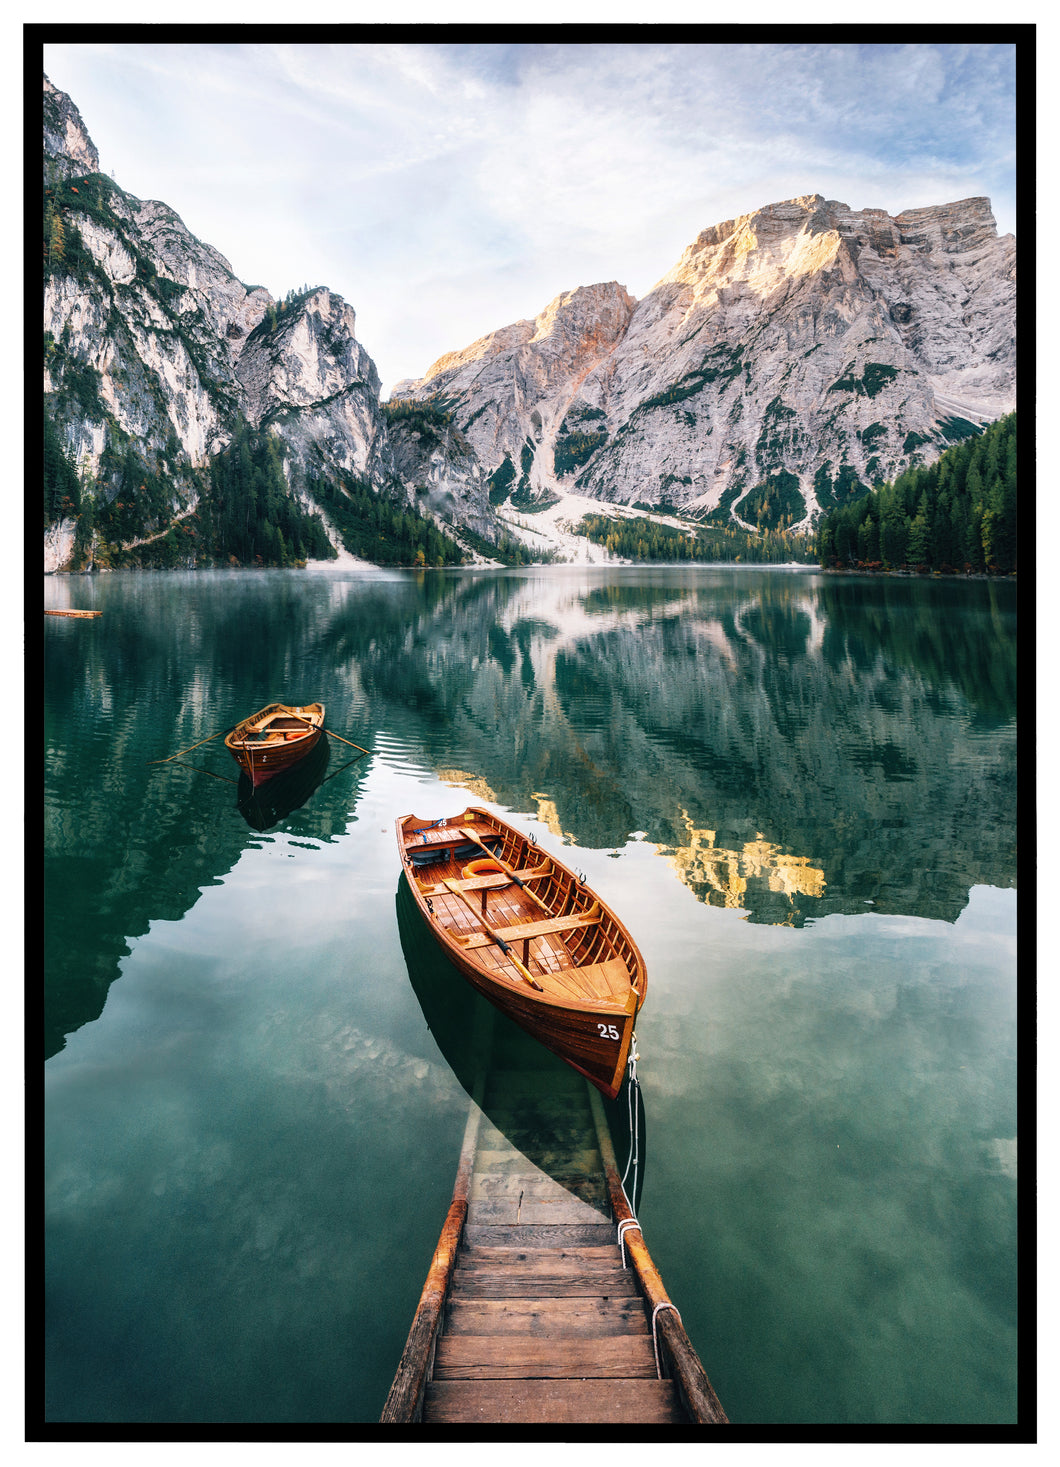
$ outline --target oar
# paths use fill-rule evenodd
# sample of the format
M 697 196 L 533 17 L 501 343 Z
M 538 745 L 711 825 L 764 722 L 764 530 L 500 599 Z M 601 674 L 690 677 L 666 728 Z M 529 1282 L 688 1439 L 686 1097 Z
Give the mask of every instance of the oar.
M 325 778 L 322 783 L 328 782 L 355 762 L 357 762 L 360 756 L 358 755 L 336 770 Z
M 181 763 L 181 767 L 205 774 L 216 779 L 231 783 L 238 783 L 238 781 L 230 779 L 202 768 L 198 766 L 194 766 Z M 157 763 L 170 761 L 154 761 Z
M 544 902 L 519 877 L 511 866 L 498 857 L 472 832 L 465 828 L 461 828 L 461 834 L 480 848 L 508 875 L 515 884 L 525 891 L 526 895 L 532 899 L 542 910 L 551 911 Z
M 185 754 L 217 737 L 226 732 L 224 729 L 218 731 L 214 734 L 194 745 L 171 756 L 166 759 L 154 761 L 148 761 L 149 764 L 160 764 L 181 758 Z
M 501 936 L 484 922 L 476 908 L 456 882 L 449 878 L 443 878 L 443 884 L 466 904 L 475 915 L 485 932 L 502 950 L 524 979 L 537 991 L 543 991 L 542 987 L 514 955 L 510 946 Z
M 342 742 L 358 750 L 363 754 L 371 754 L 372 751 L 367 750 L 336 734 L 328 728 L 324 730 L 329 736 Z

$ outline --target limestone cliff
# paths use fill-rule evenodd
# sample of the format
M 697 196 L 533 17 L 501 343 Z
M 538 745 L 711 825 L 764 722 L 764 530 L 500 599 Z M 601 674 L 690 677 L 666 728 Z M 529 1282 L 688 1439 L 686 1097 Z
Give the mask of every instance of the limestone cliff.
M 491 471 L 509 457 L 516 475 L 538 491 L 556 485 L 617 502 L 666 503 L 736 518 L 750 489 L 767 484 L 789 523 L 799 523 L 911 465 L 933 460 L 949 443 L 1015 407 L 1015 239 L 998 236 L 988 200 L 980 198 L 891 216 L 881 210 L 856 211 L 816 194 L 779 203 L 705 230 L 639 304 L 614 283 L 561 295 L 537 320 L 512 325 L 436 362 L 422 379 L 400 383 L 393 396 L 445 400 Z
M 513 323 L 437 360 L 422 378 L 400 383 L 383 409 L 375 365 L 358 339 L 353 307 L 324 286 L 275 299 L 266 288 L 240 282 L 223 254 L 193 236 L 169 205 L 131 197 L 99 169 L 99 156 L 73 101 L 44 78 L 44 401 L 63 453 L 102 506 L 135 504 L 135 524 L 122 546 L 159 538 L 195 513 L 213 460 L 245 425 L 272 430 L 279 441 L 287 493 L 310 509 L 310 484 L 357 482 L 420 510 L 469 549 L 496 548 L 504 534 L 493 506 L 514 492 L 519 507 L 558 489 L 624 505 L 670 507 L 757 527 L 809 526 L 818 514 L 919 462 L 1015 407 L 1015 239 L 1000 236 L 983 197 L 891 215 L 810 196 L 781 202 L 704 230 L 641 302 L 615 281 L 563 291 L 535 318 Z M 69 563 L 76 519 L 56 516 L 46 512 L 45 568 Z
M 447 477 L 450 462 L 421 463 L 406 444 L 399 467 L 390 447 L 374 362 L 356 338 L 354 309 L 323 286 L 276 300 L 264 287 L 241 283 L 224 256 L 194 236 L 166 203 L 136 199 L 99 171 L 99 157 L 73 102 L 44 78 L 45 197 L 44 402 L 65 454 L 104 503 L 139 496 L 139 534 L 144 541 L 191 515 L 204 489 L 206 469 L 242 423 L 271 429 L 282 444 L 283 472 L 292 495 L 314 511 L 305 486 L 314 478 L 338 482 L 346 474 L 377 492 L 412 503 L 417 482 L 430 478 L 434 498 L 416 501 L 422 510 L 466 503 L 481 535 L 494 540 L 498 531 L 482 475 L 463 464 Z M 54 570 L 68 562 L 75 531 L 72 517 L 48 525 L 45 537 L 45 570 Z M 137 455 L 136 483 L 128 483 L 129 450 Z

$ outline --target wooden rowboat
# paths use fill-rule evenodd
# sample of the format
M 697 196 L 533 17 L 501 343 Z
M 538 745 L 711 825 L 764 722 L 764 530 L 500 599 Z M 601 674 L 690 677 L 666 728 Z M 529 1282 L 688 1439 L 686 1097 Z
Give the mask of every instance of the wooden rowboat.
M 330 759 L 330 747 L 328 737 L 318 739 L 313 749 L 296 763 L 255 787 L 245 773 L 241 773 L 237 789 L 237 807 L 251 829 L 266 831 L 290 814 L 305 805 L 323 781 Z
M 265 781 L 288 769 L 306 756 L 324 735 L 324 704 L 318 702 L 307 705 L 291 706 L 273 702 L 237 724 L 225 737 L 225 745 L 256 788 Z
M 471 806 L 460 814 L 433 822 L 410 815 L 397 820 L 398 843 L 407 882 L 432 935 L 465 978 L 494 1005 L 613 1100 L 618 1095 L 627 1064 L 636 1014 L 645 1001 L 647 977 L 642 955 L 618 917 L 561 861 L 538 848 L 529 838 L 487 810 Z

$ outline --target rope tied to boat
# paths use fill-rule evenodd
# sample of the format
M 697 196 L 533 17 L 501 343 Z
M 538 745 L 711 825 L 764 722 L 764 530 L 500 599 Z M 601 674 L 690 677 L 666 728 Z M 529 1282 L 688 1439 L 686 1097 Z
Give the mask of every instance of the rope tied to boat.
M 636 1217 L 632 1217 L 625 1219 L 618 1224 L 618 1240 L 620 1245 L 622 1266 L 624 1269 L 628 1267 L 625 1257 L 625 1250 L 624 1235 L 626 1231 L 632 1228 L 640 1229 L 640 1225 Z
M 632 1164 L 633 1168 L 633 1194 L 636 1198 L 639 1166 L 639 1084 L 636 1071 L 636 1064 L 639 1057 L 635 1029 L 631 1035 L 628 1063 L 629 1082 L 627 1088 L 627 1103 L 630 1131 L 630 1145 L 625 1170 L 619 1183 L 631 1215 L 619 1223 L 617 1231 L 623 1269 L 627 1268 L 624 1235 L 627 1230 L 640 1227 L 635 1215 L 635 1208 L 626 1189 L 626 1181 Z
M 639 1056 L 635 1029 L 631 1035 L 631 1039 L 628 1062 L 629 1082 L 627 1088 L 627 1105 L 630 1133 L 630 1144 L 626 1167 L 621 1180 L 622 1188 L 632 1213 L 636 1212 L 624 1185 L 632 1165 L 633 1169 L 633 1194 L 636 1198 L 639 1167 L 639 1085 L 636 1067 Z
M 662 1300 L 655 1305 L 652 1315 L 652 1331 L 653 1345 L 658 1378 L 663 1379 L 658 1347 L 657 1332 L 657 1316 L 660 1310 L 671 1309 L 677 1316 L 679 1322 L 681 1322 L 681 1316 L 675 1305 L 670 1300 Z

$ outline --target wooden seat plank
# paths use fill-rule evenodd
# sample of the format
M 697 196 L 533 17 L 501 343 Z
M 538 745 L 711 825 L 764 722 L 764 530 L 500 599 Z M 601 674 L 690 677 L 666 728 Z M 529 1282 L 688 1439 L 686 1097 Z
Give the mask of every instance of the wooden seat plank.
M 473 1301 L 453 1299 L 449 1307 L 446 1338 L 461 1334 L 518 1336 L 531 1335 L 553 1339 L 576 1336 L 592 1338 L 650 1334 L 640 1299 L 581 1299 L 558 1298 L 540 1301 L 482 1299 Z
M 489 1335 L 459 1335 L 448 1332 L 438 1340 L 433 1377 L 437 1380 L 452 1379 L 481 1380 L 529 1377 L 562 1378 L 657 1378 L 653 1348 L 650 1336 L 618 1335 L 590 1338 L 512 1336 L 494 1333 Z
M 599 924 L 601 917 L 600 911 L 572 914 L 512 925 L 503 927 L 493 926 L 494 933 L 508 941 L 574 930 Z M 470 949 L 486 945 L 493 940 L 488 934 L 482 933 L 478 937 L 463 944 Z
M 504 891 L 513 884 L 513 876 L 524 881 L 547 874 L 549 868 L 545 866 L 515 870 L 511 875 L 501 872 L 465 877 L 451 878 L 462 890 L 473 891 L 491 890 Z M 421 886 L 425 894 L 431 896 L 440 895 L 446 888 L 439 882 L 431 886 L 424 886 L 421 880 Z M 531 904 L 527 903 L 527 910 L 534 910 Z

